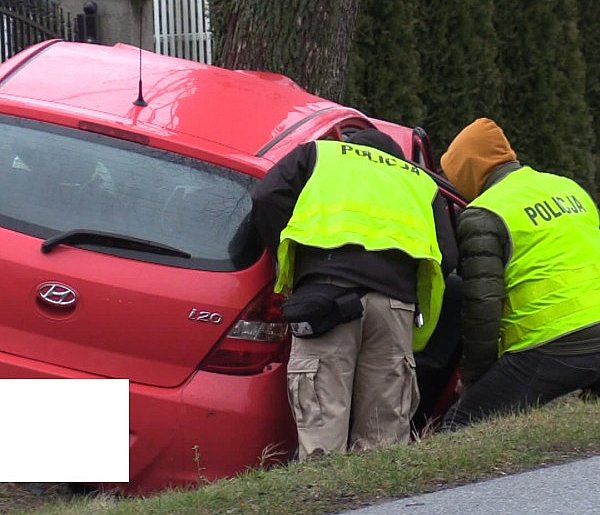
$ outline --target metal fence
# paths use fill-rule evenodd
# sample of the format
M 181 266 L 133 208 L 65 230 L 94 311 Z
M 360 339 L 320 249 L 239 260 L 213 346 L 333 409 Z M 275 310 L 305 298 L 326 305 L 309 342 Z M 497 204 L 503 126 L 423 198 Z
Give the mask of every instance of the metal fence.
M 57 0 L 0 0 L 0 61 L 4 61 L 18 52 L 31 45 L 49 39 L 58 38 L 71 41 L 77 40 L 77 27 L 70 14 L 59 7 Z
M 157 53 L 189 59 L 206 63 L 212 63 L 212 34 L 210 28 L 208 5 L 208 0 L 154 0 L 154 46 Z

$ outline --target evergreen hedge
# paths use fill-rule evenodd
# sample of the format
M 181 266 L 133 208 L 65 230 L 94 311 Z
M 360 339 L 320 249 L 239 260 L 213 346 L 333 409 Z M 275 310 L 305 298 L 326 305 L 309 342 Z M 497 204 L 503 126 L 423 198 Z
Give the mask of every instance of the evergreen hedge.
M 600 23 L 600 3 L 596 0 L 427 0 L 417 1 L 362 0 L 360 17 L 351 60 L 344 102 L 357 107 L 371 116 L 407 125 L 420 125 L 429 133 L 435 153 L 439 157 L 459 130 L 476 118 L 483 116 L 495 119 L 504 129 L 521 161 L 543 171 L 549 171 L 574 178 L 595 196 L 600 188 Z

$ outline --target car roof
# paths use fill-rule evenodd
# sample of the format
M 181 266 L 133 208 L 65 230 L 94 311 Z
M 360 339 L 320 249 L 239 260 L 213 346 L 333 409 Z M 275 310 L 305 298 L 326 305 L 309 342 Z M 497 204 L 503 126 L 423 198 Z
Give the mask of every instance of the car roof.
M 276 160 L 298 143 L 310 140 L 339 121 L 354 117 L 368 124 L 368 118 L 358 111 L 308 93 L 287 77 L 275 73 L 229 70 L 192 61 L 165 56 L 120 43 L 113 46 L 106 46 L 50 40 L 27 49 L 0 66 L 0 112 L 11 114 L 11 105 L 22 116 L 43 119 L 47 113 L 53 113 L 53 121 L 72 119 L 91 121 L 147 134 L 152 138 L 175 141 L 190 148 L 211 149 L 216 153 L 228 152 L 232 156 L 251 156 Z M 141 55 L 143 95 L 148 104 L 145 108 L 134 105 L 138 92 Z

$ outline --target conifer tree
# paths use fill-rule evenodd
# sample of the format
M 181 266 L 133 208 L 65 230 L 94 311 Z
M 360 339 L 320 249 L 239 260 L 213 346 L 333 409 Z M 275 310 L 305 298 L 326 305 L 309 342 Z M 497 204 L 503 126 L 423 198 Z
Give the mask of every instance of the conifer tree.
M 425 82 L 423 97 L 427 112 L 423 126 L 430 135 L 434 151 L 439 157 L 451 140 L 463 127 L 481 116 L 494 117 L 498 114 L 501 88 L 500 76 L 495 60 L 496 56 L 497 38 L 493 23 L 493 0 L 426 0 L 419 2 L 421 28 L 418 39 L 422 58 L 421 74 Z
M 585 94 L 586 102 L 592 115 L 592 122 L 595 139 L 592 149 L 595 172 L 595 184 L 596 198 L 600 200 L 600 23 L 600 2 L 596 0 L 579 0 L 579 24 L 583 55 L 586 63 L 586 87 Z
M 422 75 L 420 71 L 420 60 L 415 33 L 416 9 L 417 0 L 407 0 L 400 2 L 393 0 L 362 0 L 354 46 L 352 52 L 346 92 L 344 102 L 357 108 L 371 116 L 410 126 L 418 125 L 423 122 L 424 110 L 419 94 L 422 88 Z
M 593 168 L 591 152 L 593 137 L 590 112 L 585 101 L 585 65 L 580 46 L 578 27 L 578 8 L 576 0 L 549 0 L 534 2 L 522 2 L 518 0 L 496 0 L 496 26 L 501 38 L 499 61 L 503 76 L 504 90 L 501 122 L 521 161 L 538 169 L 562 174 L 576 179 L 591 192 L 593 188 Z

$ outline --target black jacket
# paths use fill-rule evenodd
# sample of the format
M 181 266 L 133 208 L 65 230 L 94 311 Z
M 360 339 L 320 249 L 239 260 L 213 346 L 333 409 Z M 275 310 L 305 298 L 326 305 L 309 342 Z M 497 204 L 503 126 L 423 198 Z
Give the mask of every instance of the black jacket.
M 349 245 L 336 249 L 322 249 L 297 246 L 294 279 L 294 286 L 313 274 L 334 276 L 385 294 L 391 297 L 407 302 L 416 302 L 416 261 L 405 253 L 397 250 L 369 252 L 359 245 Z M 316 161 L 316 146 L 313 141 L 299 146 L 275 165 L 253 192 L 253 221 L 269 250 L 275 255 L 279 243 L 280 233 L 287 225 L 301 191 L 311 175 Z M 439 245 L 443 256 L 442 267 L 446 275 L 455 268 L 458 258 L 458 250 L 444 200 L 439 193 L 433 203 L 433 207 Z
M 463 355 L 461 377 L 465 385 L 471 384 L 484 374 L 498 358 L 499 333 L 505 294 L 504 281 L 505 268 L 512 251 L 508 231 L 500 217 L 485 209 L 469 207 L 459 217 L 457 230 L 461 260 L 461 273 L 463 280 L 463 310 L 462 317 Z M 567 335 L 539 347 L 540 351 L 555 355 L 580 354 L 600 351 L 600 324 Z M 514 161 L 500 166 L 492 172 L 482 190 L 486 190 L 503 179 L 507 175 L 521 167 L 520 162 Z

